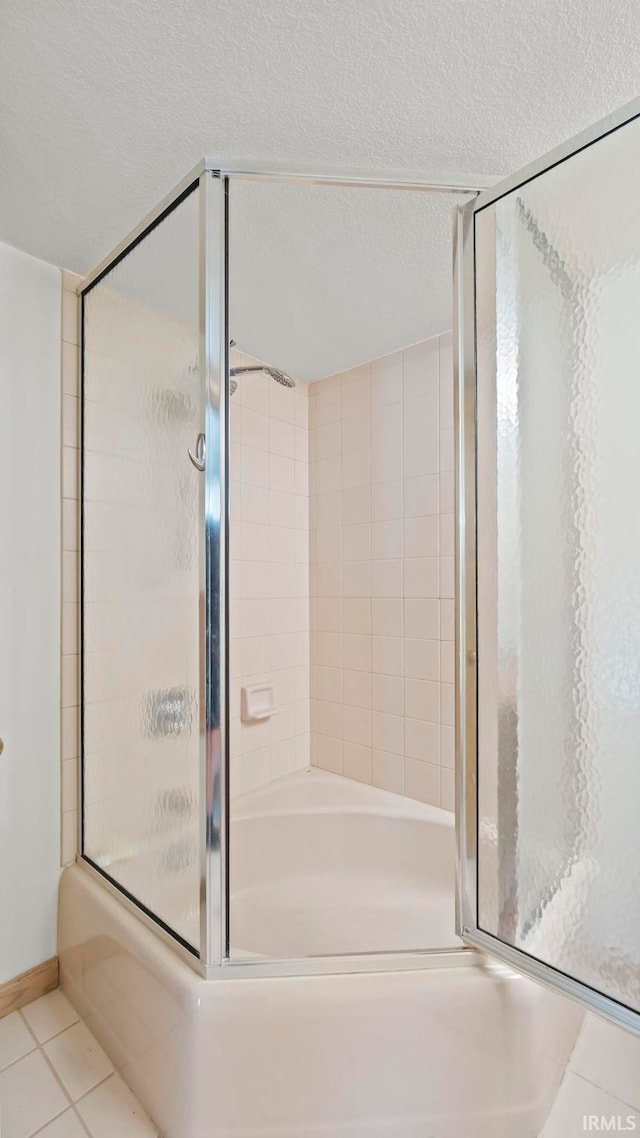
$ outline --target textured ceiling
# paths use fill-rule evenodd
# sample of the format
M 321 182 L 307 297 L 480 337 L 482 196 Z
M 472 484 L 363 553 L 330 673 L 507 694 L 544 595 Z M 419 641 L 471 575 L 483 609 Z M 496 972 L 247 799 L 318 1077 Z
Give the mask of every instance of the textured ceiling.
M 507 174 L 635 96 L 640 40 L 640 6 L 632 0 L 331 0 L 33 0 L 0 0 L 0 238 L 41 258 L 80 272 L 88 271 L 205 153 L 220 159 L 469 174 Z M 334 249 L 316 246 L 314 273 L 337 282 Z M 432 297 L 446 286 L 447 268 L 432 276 Z M 365 258 L 360 267 L 364 281 L 372 276 Z
M 287 371 L 295 378 L 309 381 L 341 371 L 408 346 L 452 327 L 451 214 L 455 199 L 448 195 L 356 188 L 231 181 L 229 204 L 229 331 L 242 351 Z

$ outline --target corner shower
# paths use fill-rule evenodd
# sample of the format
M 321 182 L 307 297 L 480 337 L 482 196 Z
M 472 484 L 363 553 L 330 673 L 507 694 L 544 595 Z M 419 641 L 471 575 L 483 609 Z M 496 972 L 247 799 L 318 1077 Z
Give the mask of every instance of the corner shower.
M 538 1134 L 558 1084 L 538 1027 L 552 1015 L 569 1050 L 583 1014 L 521 978 L 531 977 L 637 1032 L 637 925 L 618 886 L 638 844 L 633 799 L 607 784 L 611 753 L 629 783 L 637 704 L 587 618 L 585 564 L 626 565 L 632 554 L 625 511 L 605 510 L 609 548 L 587 510 L 560 524 L 595 471 L 628 471 L 637 455 L 632 417 L 621 447 L 610 421 L 592 414 L 594 393 L 628 374 L 597 355 L 604 336 L 611 351 L 636 329 L 623 302 L 637 308 L 637 274 L 623 272 L 629 235 L 611 222 L 618 185 L 634 184 L 638 107 L 623 112 L 493 190 L 454 179 L 396 180 L 224 171 L 205 161 L 82 284 L 82 635 L 81 639 L 82 823 L 79 864 L 62 875 L 60 918 L 61 982 L 168 1138 L 293 1134 L 442 1134 L 510 1137 Z M 514 535 L 540 553 L 540 492 L 559 535 L 572 596 L 541 589 L 535 558 L 513 564 Z M 603 268 L 582 333 L 595 328 L 591 355 L 574 368 L 566 330 L 594 261 Z M 539 434 L 551 407 L 556 480 L 535 469 Z M 572 715 L 549 717 L 549 659 L 563 681 Z M 580 700 L 586 691 L 601 702 L 584 754 Z M 366 1055 L 368 1099 L 361 1099 L 344 1056 Z M 613 612 L 635 611 L 635 586 L 620 575 Z M 619 825 L 601 832 L 589 814 L 591 797 Z M 634 675 L 633 636 L 618 630 L 618 648 Z M 474 945 L 516 970 L 483 968 Z M 514 1055 L 513 1025 L 522 1025 L 530 1050 Z M 614 969 L 598 915 L 615 931 Z M 451 1071 L 468 1098 L 453 1108 Z M 450 275 L 451 209 L 456 250 L 452 298 Z M 538 840 L 540 802 L 549 839 L 543 851 Z M 319 1071 L 334 1094 L 318 1095 Z M 515 468 L 526 493 L 513 496 Z M 602 748 L 603 723 L 616 744 Z M 553 743 L 538 747 L 542 724 Z
M 445 260 L 454 187 L 365 185 L 221 176 L 205 169 L 83 285 L 83 862 L 177 945 L 194 967 L 208 972 L 226 961 L 248 969 L 300 958 L 317 971 L 375 967 L 379 952 L 413 967 L 463 951 L 454 931 L 453 725 L 452 648 L 452 634 L 451 549 L 434 542 L 440 500 L 447 524 L 453 520 L 452 461 L 439 460 L 438 431 L 451 436 L 453 388 Z M 387 586 L 377 576 L 438 569 L 437 580 Z M 399 512 L 381 499 L 407 495 L 406 552 Z M 427 258 L 440 284 L 414 294 Z M 433 398 L 435 369 L 443 373 L 441 422 Z M 370 242 L 373 223 L 390 236 L 379 250 Z M 317 252 L 321 233 L 327 232 L 329 256 Z M 426 438 L 416 435 L 417 416 L 425 415 Z

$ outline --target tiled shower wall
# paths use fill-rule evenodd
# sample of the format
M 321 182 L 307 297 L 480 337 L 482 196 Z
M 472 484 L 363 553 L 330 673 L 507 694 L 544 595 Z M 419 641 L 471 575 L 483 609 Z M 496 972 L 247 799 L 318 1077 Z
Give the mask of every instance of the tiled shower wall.
M 313 761 L 323 768 L 450 808 L 453 800 L 453 512 L 452 373 L 450 337 L 441 337 L 343 374 L 288 391 L 261 374 L 242 376 L 231 404 L 230 626 L 232 794 L 247 792 Z M 78 492 L 79 420 L 77 278 L 63 273 L 62 356 L 63 413 L 62 418 L 62 864 L 75 858 L 77 825 L 78 709 Z M 240 687 L 268 678 L 274 682 L 279 715 L 259 724 L 240 723 Z M 251 361 L 234 352 L 233 364 Z M 309 729 L 313 713 L 315 730 L 313 748 Z
M 310 764 L 309 644 L 309 487 L 308 391 L 304 384 L 292 391 L 279 387 L 262 374 L 242 376 L 231 404 L 231 650 L 231 793 L 252 790 L 280 775 Z M 79 667 L 79 346 L 78 301 L 75 290 L 81 278 L 64 271 L 62 322 L 62 628 L 61 745 L 62 767 L 62 864 L 73 862 L 77 851 L 79 723 L 78 673 Z M 274 681 L 279 712 L 271 721 L 248 725 L 240 722 L 240 691 L 243 684 L 268 679 Z M 234 351 L 232 363 L 254 362 Z
M 309 477 L 308 387 L 302 383 L 288 390 L 260 372 L 238 377 L 238 387 L 230 402 L 231 443 L 230 528 L 230 705 L 231 795 L 249 792 L 274 779 L 310 764 Z M 241 686 L 264 681 L 273 682 L 278 713 L 270 719 L 251 723 L 240 722 Z M 232 351 L 231 365 L 256 364 L 255 360 Z
M 453 385 L 451 335 L 437 337 L 355 369 L 314 383 L 310 387 L 311 500 L 312 762 L 321 768 L 453 810 L 454 780 L 454 660 Z

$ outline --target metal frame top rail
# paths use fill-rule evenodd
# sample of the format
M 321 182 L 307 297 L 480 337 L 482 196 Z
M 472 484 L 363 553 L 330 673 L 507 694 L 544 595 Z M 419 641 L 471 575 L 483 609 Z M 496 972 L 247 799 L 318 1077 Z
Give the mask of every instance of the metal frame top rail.
M 488 190 L 495 185 L 497 178 L 489 175 L 431 175 L 410 171 L 368 171 L 360 169 L 344 170 L 315 170 L 303 167 L 278 169 L 276 164 L 230 165 L 205 157 L 103 258 L 92 268 L 77 288 L 78 296 L 82 294 L 153 225 L 170 209 L 179 197 L 199 180 L 204 171 L 219 177 L 347 187 L 450 194 L 475 195 Z

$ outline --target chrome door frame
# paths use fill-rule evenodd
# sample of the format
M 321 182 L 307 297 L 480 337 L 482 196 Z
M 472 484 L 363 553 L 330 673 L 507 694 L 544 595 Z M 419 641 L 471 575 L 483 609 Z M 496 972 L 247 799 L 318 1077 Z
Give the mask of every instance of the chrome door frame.
M 640 99 L 636 99 L 534 162 L 456 209 L 454 219 L 454 389 L 456 504 L 456 790 L 457 870 L 456 930 L 467 945 L 485 951 L 512 968 L 558 992 L 621 1027 L 640 1035 L 640 1013 L 478 928 L 478 857 L 477 732 L 478 708 L 476 539 L 477 507 L 475 268 L 475 215 L 492 203 L 640 116 Z

